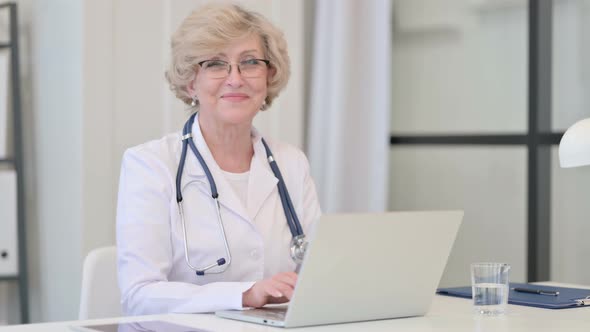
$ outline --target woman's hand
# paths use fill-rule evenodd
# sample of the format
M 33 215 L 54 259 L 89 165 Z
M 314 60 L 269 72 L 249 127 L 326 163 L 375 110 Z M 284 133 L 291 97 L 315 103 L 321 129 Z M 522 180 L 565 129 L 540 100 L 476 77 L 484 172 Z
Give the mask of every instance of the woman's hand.
M 283 303 L 289 301 L 292 296 L 297 279 L 297 274 L 294 272 L 283 272 L 275 275 L 268 279 L 265 279 L 255 283 L 252 287 L 243 293 L 242 307 L 261 307 L 266 304 Z

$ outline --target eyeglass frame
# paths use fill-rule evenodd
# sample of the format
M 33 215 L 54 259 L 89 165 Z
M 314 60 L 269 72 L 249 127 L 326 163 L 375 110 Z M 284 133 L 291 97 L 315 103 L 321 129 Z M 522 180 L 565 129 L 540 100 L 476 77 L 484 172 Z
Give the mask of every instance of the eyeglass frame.
M 236 65 L 237 69 L 238 67 L 238 71 L 242 76 L 241 64 L 248 61 L 255 60 L 263 62 L 266 66 L 267 70 L 270 66 L 270 60 L 266 59 L 253 58 L 249 59 L 243 60 L 239 62 L 234 62 L 234 63 L 223 60 L 217 59 L 210 59 L 201 61 L 197 63 L 197 65 L 205 70 L 207 69 L 203 67 L 203 64 L 207 62 L 214 61 L 222 62 L 227 64 L 227 72 L 226 76 L 217 78 L 217 79 L 226 78 L 231 74 L 232 66 L 232 65 Z M 258 78 L 256 77 L 249 77 L 252 78 Z

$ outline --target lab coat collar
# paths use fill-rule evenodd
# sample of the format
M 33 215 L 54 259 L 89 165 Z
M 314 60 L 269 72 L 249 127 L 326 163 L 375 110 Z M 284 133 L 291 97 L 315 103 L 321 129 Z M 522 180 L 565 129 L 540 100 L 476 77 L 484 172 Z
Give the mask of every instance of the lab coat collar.
M 252 127 L 252 136 L 254 151 L 254 155 L 252 159 L 248 187 L 248 214 L 254 219 L 267 199 L 277 187 L 278 180 L 275 176 L 271 169 L 267 158 L 266 151 L 262 142 L 262 137 L 256 128 Z
M 234 192 L 233 188 L 227 181 L 222 171 L 214 159 L 205 141 L 200 128 L 197 115 L 192 130 L 194 142 L 207 165 L 215 181 L 219 195 L 219 201 L 221 205 L 237 214 L 244 219 L 252 223 L 258 212 L 276 187 L 278 182 L 271 169 L 266 157 L 266 152 L 262 143 L 260 133 L 252 126 L 252 139 L 254 151 L 254 155 L 251 162 L 248 189 L 247 206 L 245 207 Z M 204 171 L 189 146 L 188 148 L 183 179 L 181 185 L 184 187 L 188 182 L 196 180 L 206 184 L 200 186 L 210 197 L 211 193 L 210 186 Z M 181 157 L 179 152 L 178 160 Z

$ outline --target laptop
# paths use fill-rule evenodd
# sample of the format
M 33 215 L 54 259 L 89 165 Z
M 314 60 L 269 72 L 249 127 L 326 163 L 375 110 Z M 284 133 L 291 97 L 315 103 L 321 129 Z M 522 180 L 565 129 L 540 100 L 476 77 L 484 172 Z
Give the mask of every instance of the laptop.
M 293 295 L 288 305 L 266 307 L 255 309 L 219 311 L 214 314 L 221 317 L 287 328 L 305 326 L 419 316 L 427 313 L 440 280 L 463 217 L 463 211 L 422 211 L 418 212 L 396 212 L 365 214 L 324 214 L 315 226 Z

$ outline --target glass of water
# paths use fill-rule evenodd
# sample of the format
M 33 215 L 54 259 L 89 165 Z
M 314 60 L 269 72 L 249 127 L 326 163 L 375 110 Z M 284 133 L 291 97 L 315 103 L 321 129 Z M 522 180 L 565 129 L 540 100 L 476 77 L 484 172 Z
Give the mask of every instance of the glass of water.
M 503 263 L 471 263 L 472 295 L 475 311 L 479 314 L 492 316 L 505 314 L 507 305 L 509 290 L 509 275 L 510 265 Z

